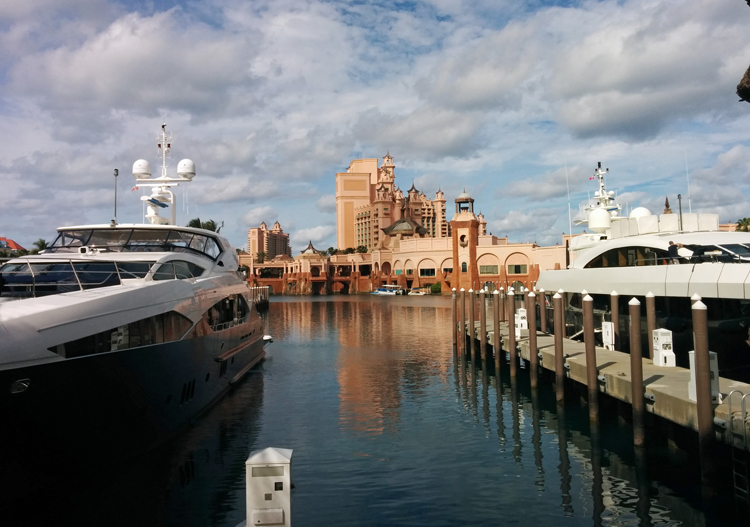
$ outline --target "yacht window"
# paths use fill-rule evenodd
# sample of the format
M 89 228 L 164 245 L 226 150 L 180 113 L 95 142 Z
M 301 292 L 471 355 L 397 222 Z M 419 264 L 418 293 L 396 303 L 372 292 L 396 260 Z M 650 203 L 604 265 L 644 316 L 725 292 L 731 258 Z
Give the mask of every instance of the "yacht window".
M 59 234 L 57 238 L 49 248 L 62 247 L 74 247 L 86 245 L 91 235 L 91 230 L 78 230 L 76 231 L 64 231 Z
M 190 243 L 190 248 L 200 252 L 205 252 L 204 249 L 206 241 L 206 237 L 198 234 L 195 234 L 192 239 Z
M 99 353 L 126 349 L 179 340 L 188 331 L 192 324 L 188 318 L 176 312 L 168 312 L 120 326 L 95 334 L 49 348 L 49 350 L 67 358 L 79 357 Z
M 741 257 L 750 258 L 750 251 L 746 246 L 739 244 L 729 244 L 719 247 L 727 250 L 732 253 Z
M 127 251 L 150 252 L 158 252 L 168 250 L 164 248 L 169 231 L 161 230 L 134 229 L 128 242 L 124 245 L 123 249 Z
M 122 279 L 129 279 L 144 278 L 150 270 L 154 262 L 118 262 L 117 265 L 118 270 Z
M 80 284 L 83 289 L 88 289 L 113 285 L 119 285 L 120 281 L 115 264 L 112 262 L 75 262 L 73 266 L 75 273 Z
M 211 238 L 207 238 L 205 247 L 204 252 L 210 256 L 215 259 L 219 256 L 220 252 L 221 252 L 219 247 L 215 240 Z
M 170 231 L 169 237 L 167 239 L 167 244 L 173 247 L 178 248 L 188 248 L 194 235 L 190 232 L 178 231 Z
M 86 245 L 96 247 L 120 247 L 126 244 L 132 232 L 131 230 L 112 229 L 110 230 L 94 230 Z
M 190 262 L 174 260 L 173 261 L 162 263 L 158 270 L 153 274 L 153 280 L 157 281 L 161 280 L 182 279 L 198 277 L 204 272 L 203 268 Z
M 210 333 L 224 330 L 246 322 L 250 311 L 250 306 L 242 295 L 232 295 L 223 299 L 215 304 L 208 310 L 204 314 L 201 321 L 195 327 L 191 333 L 191 337 L 199 337 Z

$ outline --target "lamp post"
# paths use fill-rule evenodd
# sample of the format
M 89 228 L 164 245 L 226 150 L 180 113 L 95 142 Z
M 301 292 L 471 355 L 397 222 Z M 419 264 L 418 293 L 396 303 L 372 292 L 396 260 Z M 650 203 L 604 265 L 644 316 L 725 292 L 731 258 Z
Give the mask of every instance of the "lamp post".
M 683 230 L 682 208 L 681 205 L 681 194 L 678 194 L 679 215 L 679 231 L 682 232 Z

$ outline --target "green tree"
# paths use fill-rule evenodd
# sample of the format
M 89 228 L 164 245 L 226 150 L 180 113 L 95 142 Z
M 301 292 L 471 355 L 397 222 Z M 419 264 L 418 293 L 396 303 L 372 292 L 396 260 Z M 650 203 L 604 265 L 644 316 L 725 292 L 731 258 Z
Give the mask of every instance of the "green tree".
M 441 283 L 436 283 L 431 286 L 431 293 L 434 294 L 441 294 Z
M 746 232 L 750 232 L 750 218 L 742 218 L 737 221 L 737 225 L 736 229 L 737 231 Z
M 329 247 L 326 252 L 328 254 L 326 255 L 332 256 L 338 253 L 338 249 L 337 249 L 333 247 Z
M 216 221 L 211 219 L 203 223 L 199 218 L 195 218 L 190 220 L 187 226 L 193 228 L 197 228 L 207 230 L 214 232 L 219 233 L 224 224 L 223 220 L 220 226 Z
M 256 256 L 256 259 L 258 263 L 264 263 L 266 257 L 266 253 L 262 251 L 259 251 Z
M 44 239 L 43 238 L 39 238 L 39 239 L 32 243 L 38 252 L 47 249 L 49 246 L 48 242 Z
M 356 248 L 356 252 L 359 253 L 367 253 L 367 247 L 361 245 Z
M 355 249 L 351 247 L 347 248 L 343 251 L 343 254 L 351 254 L 355 253 Z

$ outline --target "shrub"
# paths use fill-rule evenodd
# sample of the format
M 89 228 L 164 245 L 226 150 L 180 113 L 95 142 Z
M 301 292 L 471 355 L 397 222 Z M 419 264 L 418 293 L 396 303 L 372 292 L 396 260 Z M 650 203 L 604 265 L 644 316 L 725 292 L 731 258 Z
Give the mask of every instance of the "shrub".
M 440 294 L 441 292 L 441 283 L 436 283 L 431 286 L 431 293 L 434 294 Z

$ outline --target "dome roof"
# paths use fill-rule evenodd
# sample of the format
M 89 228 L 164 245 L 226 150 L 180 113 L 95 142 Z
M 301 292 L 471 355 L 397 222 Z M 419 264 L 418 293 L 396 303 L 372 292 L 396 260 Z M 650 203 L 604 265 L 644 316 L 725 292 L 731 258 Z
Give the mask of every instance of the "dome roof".
M 456 198 L 456 201 L 473 201 L 473 199 L 470 195 L 466 193 L 465 188 L 464 188 L 462 193 Z

